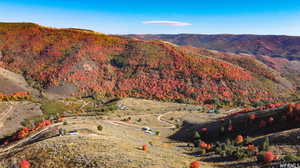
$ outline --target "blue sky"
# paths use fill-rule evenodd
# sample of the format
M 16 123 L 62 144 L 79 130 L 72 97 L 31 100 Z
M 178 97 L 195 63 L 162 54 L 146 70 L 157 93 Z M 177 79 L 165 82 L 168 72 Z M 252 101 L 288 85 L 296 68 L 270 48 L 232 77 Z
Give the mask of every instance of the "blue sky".
M 144 33 L 159 34 L 191 33 L 206 34 L 219 34 L 223 33 L 236 34 L 273 34 L 300 35 L 300 0 L 202 0 L 103 0 L 54 0 L 48 1 L 44 0 L 0 0 L 0 21 L 5 22 L 33 22 L 48 26 L 57 27 L 73 27 L 91 29 L 100 32 L 111 34 L 127 34 L 131 33 L 140 34 Z

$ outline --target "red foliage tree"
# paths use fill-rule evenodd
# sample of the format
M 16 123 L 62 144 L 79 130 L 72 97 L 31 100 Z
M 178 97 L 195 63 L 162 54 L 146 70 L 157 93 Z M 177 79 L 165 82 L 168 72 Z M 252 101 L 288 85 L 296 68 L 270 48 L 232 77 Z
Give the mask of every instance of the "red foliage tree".
M 272 152 L 265 152 L 264 155 L 264 160 L 267 164 L 268 163 L 272 162 L 275 158 L 275 157 Z
M 194 161 L 190 164 L 190 168 L 200 168 L 201 162 L 199 161 Z
M 30 168 L 31 165 L 29 161 L 25 160 L 21 160 L 19 164 L 20 168 Z

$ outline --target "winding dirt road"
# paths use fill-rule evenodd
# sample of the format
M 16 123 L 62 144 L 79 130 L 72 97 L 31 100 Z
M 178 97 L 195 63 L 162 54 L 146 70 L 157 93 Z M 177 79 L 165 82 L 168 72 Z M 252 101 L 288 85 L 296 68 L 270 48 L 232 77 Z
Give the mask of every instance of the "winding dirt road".
M 169 111 L 171 112 L 167 112 L 163 114 L 158 115 L 156 119 L 160 122 L 171 126 L 163 127 L 153 127 L 151 128 L 160 129 L 169 129 L 176 128 L 176 125 L 166 120 L 162 120 L 161 118 L 166 115 L 172 113 L 177 112 L 175 111 Z M 136 125 L 138 124 L 132 124 L 127 122 L 112 120 L 104 120 L 104 121 L 113 125 L 122 126 L 130 127 L 134 127 L 138 129 L 140 129 L 146 126 Z M 140 116 L 155 116 L 155 114 L 145 114 L 143 115 L 137 115 Z

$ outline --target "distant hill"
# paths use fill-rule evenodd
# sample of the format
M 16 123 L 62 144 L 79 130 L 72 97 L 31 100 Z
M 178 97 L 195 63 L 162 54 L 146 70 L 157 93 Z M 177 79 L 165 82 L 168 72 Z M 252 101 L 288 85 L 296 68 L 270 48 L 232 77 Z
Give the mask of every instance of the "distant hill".
M 225 34 L 213 35 L 191 34 L 185 34 L 171 35 L 165 34 L 161 35 L 160 34 L 156 35 L 128 35 L 129 37 L 133 37 L 138 39 L 147 40 L 162 40 L 170 42 L 179 45 L 186 46 L 190 46 L 207 49 L 214 50 L 222 52 L 227 52 L 241 54 L 246 54 L 253 55 L 256 59 L 260 61 L 279 72 L 284 76 L 294 81 L 296 85 L 300 85 L 300 37 L 296 36 L 270 35 L 237 35 Z
M 70 96 L 83 96 L 92 95 L 103 96 L 136 97 L 183 102 L 210 102 L 216 99 L 225 102 L 238 101 L 250 102 L 261 101 L 276 101 L 281 98 L 287 97 L 294 92 L 294 86 L 287 80 L 281 77 L 279 73 L 256 60 L 250 60 L 243 63 L 236 59 L 222 59 L 224 53 L 205 50 L 199 51 L 193 48 L 183 47 L 160 41 L 146 41 L 125 37 L 100 34 L 90 31 L 75 29 L 61 29 L 49 28 L 30 23 L 0 23 L 0 51 L 2 56 L 0 60 L 1 67 L 22 74 L 30 85 L 42 91 L 54 93 L 55 95 Z M 242 56 L 235 53 L 234 57 Z
M 169 34 L 161 35 L 128 35 L 129 37 L 133 37 L 145 40 L 162 40 L 171 42 L 178 45 L 190 45 L 199 48 L 203 48 L 216 50 L 224 52 L 241 53 L 245 53 L 255 55 L 269 55 L 267 56 L 286 58 L 290 60 L 300 60 L 300 37 L 294 36 L 267 35 L 233 35 L 229 34 L 211 35 L 193 34 L 189 34 L 167 35 Z

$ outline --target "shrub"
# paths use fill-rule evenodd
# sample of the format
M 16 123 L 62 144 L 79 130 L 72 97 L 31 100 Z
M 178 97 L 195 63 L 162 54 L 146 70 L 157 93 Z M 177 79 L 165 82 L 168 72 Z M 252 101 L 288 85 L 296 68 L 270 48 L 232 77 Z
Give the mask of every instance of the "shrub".
M 218 141 L 215 146 L 214 150 L 216 154 L 221 154 L 222 150 L 223 152 L 223 148 L 222 143 L 221 145 Z
M 190 168 L 200 168 L 201 163 L 199 162 L 201 161 L 195 161 L 190 164 Z
M 298 114 L 300 113 L 300 103 L 299 103 L 295 105 L 294 112 Z
M 272 162 L 275 158 L 275 157 L 272 152 L 265 152 L 264 155 L 264 162 L 268 163 Z
M 260 101 L 255 101 L 254 103 L 253 101 L 251 105 L 254 107 L 259 107 L 264 105 L 264 103 Z
M 200 155 L 202 155 L 206 154 L 206 149 L 201 148 L 199 151 Z
M 97 128 L 100 132 L 101 131 L 103 130 L 103 126 L 99 125 L 98 124 Z
M 147 146 L 146 144 L 142 146 L 142 150 L 146 152 L 148 151 L 148 144 Z
M 252 152 L 256 151 L 256 147 L 253 145 L 249 144 L 247 147 L 248 151 Z
M 59 135 L 62 136 L 66 134 L 66 130 L 65 130 L 61 128 L 59 130 Z
M 206 143 L 202 141 L 201 143 L 200 141 L 199 147 L 202 149 L 206 149 L 207 148 L 207 144 Z
M 213 146 L 212 144 L 207 144 L 207 146 L 206 150 L 208 151 L 212 150 Z
M 236 144 L 240 144 L 243 143 L 244 139 L 243 136 L 239 135 L 236 137 Z
M 201 140 L 201 137 L 198 131 L 197 130 L 194 134 L 193 138 L 193 142 L 195 147 L 198 147 Z
M 264 154 L 263 153 L 259 153 L 256 157 L 257 161 L 259 162 L 263 162 L 264 160 Z
M 175 99 L 175 102 L 178 103 L 183 103 L 186 102 L 182 99 Z
M 22 160 L 19 165 L 20 165 L 20 168 L 30 168 L 30 162 L 26 160 Z
M 287 113 L 292 113 L 294 110 L 295 104 L 288 104 L 287 109 Z
M 249 156 L 249 155 L 248 151 L 239 147 L 238 146 L 234 152 L 232 152 L 232 157 L 235 159 L 240 160 L 245 158 Z
M 265 137 L 264 142 L 259 146 L 259 150 L 262 151 L 268 151 L 270 143 L 269 141 L 269 137 Z

